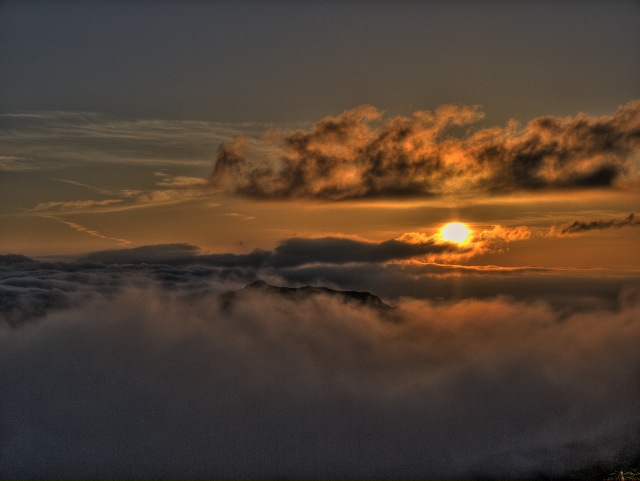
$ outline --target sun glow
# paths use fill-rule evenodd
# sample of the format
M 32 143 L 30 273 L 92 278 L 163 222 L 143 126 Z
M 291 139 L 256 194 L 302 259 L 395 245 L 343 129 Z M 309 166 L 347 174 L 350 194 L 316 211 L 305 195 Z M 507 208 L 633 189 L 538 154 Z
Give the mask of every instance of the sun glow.
M 471 232 L 464 223 L 454 222 L 446 225 L 442 227 L 441 232 L 442 237 L 444 240 L 453 242 L 460 243 L 464 242 L 468 237 Z

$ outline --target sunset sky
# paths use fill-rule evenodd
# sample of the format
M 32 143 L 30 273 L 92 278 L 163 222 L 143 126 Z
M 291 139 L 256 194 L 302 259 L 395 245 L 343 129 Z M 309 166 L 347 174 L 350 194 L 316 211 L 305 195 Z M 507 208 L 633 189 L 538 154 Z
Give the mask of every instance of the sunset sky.
M 511 246 L 507 255 L 473 260 L 479 264 L 584 267 L 639 267 L 638 229 L 605 230 L 569 239 L 545 237 L 551 227 L 575 220 L 623 219 L 636 208 L 638 106 L 628 107 L 629 117 L 614 126 L 626 137 L 609 146 L 576 152 L 564 179 L 538 184 L 506 178 L 496 190 L 481 176 L 471 186 L 464 180 L 478 172 L 463 172 L 445 183 L 438 173 L 424 187 L 413 191 L 395 183 L 411 182 L 422 174 L 412 169 L 387 174 L 385 188 L 368 192 L 359 172 L 345 193 L 245 196 L 212 185 L 211 176 L 220 144 L 244 135 L 256 161 L 269 154 L 273 163 L 284 154 L 282 139 L 297 132 L 311 133 L 318 121 L 372 106 L 355 121 L 372 132 L 368 141 L 345 125 L 345 138 L 325 136 L 314 149 L 341 162 L 352 162 L 354 155 L 331 149 L 361 149 L 395 119 L 456 108 L 438 120 L 414 121 L 405 144 L 396 146 L 418 159 L 440 159 L 470 171 L 474 153 L 459 154 L 444 145 L 449 138 L 488 146 L 499 140 L 473 138 L 500 128 L 500 142 L 521 142 L 522 154 L 534 157 L 567 134 L 562 130 L 529 146 L 527 139 L 541 134 L 529 122 L 548 117 L 570 124 L 572 118 L 607 126 L 619 108 L 640 97 L 638 6 L 632 2 L 551 5 L 547 2 L 423 4 L 351 3 L 242 3 L 134 4 L 5 2 L 2 8 L 2 27 L 0 92 L 2 159 L 2 251 L 31 255 L 78 255 L 98 250 L 166 243 L 189 243 L 209 252 L 249 252 L 255 248 L 270 249 L 290 237 L 353 236 L 366 241 L 389 240 L 410 231 L 432 235 L 447 220 L 464 221 L 476 232 L 497 224 L 512 228 L 523 224 L 533 232 L 531 240 Z M 615 164 L 615 174 L 590 183 L 569 180 L 569 176 L 587 176 Z M 583 132 L 564 142 L 606 142 L 603 131 Z M 515 149 L 497 162 L 520 163 Z M 558 153 L 550 153 L 539 162 L 562 162 Z M 437 154 L 429 143 L 446 151 Z M 452 149 L 483 148 L 463 145 Z
M 576 472 L 595 463 L 638 462 L 640 414 L 637 408 L 640 328 L 640 8 L 638 1 L 272 2 L 71 2 L 7 1 L 0 3 L 0 316 L 0 393 L 0 435 L 0 477 L 51 476 L 358 477 L 527 476 Z M 327 301 L 327 312 L 299 305 L 301 326 L 278 318 L 279 300 L 248 300 L 231 327 L 201 332 L 211 298 L 257 280 L 288 287 L 315 286 L 369 292 L 422 318 L 402 332 L 344 327 L 376 316 Z M 225 461 L 211 461 L 202 446 L 224 444 Z M 113 418 L 113 433 L 103 435 L 77 420 L 77 413 L 93 427 Z M 365 423 L 337 429 L 352 413 L 370 412 Z M 381 456 L 383 440 L 392 440 L 399 465 Z M 224 363 L 246 381 L 229 381 L 215 363 Z M 458 354 L 426 359 L 423 350 L 443 348 Z M 210 428 L 238 441 L 230 446 L 204 432 Z M 442 228 L 453 222 L 464 224 L 459 240 Z M 207 395 L 229 419 L 208 415 Z M 56 394 L 58 407 L 47 405 L 36 392 Z M 174 417 L 174 407 L 193 409 L 193 418 Z M 171 452 L 171 436 L 183 439 L 185 449 Z M 396 411 L 387 405 L 400 391 L 406 394 Z M 62 355 L 51 376 L 36 375 Z M 503 402 L 506 415 L 496 423 L 494 406 Z M 107 377 L 92 392 L 92 372 Z M 489 389 L 506 389 L 499 401 L 486 394 Z M 145 413 L 168 413 L 166 425 Z M 72 451 L 80 449 L 82 462 L 71 466 Z M 97 401 L 102 390 L 124 394 Z M 426 336 L 423 347 L 401 343 Z M 46 406 L 50 421 L 32 414 Z M 337 324 L 330 330 L 321 323 L 328 315 Z M 463 420 L 470 432 L 454 438 Z M 614 405 L 604 401 L 624 386 Z M 440 399 L 418 400 L 439 389 Z M 222 388 L 202 387 L 214 377 Z M 152 397 L 150 411 L 137 402 Z M 291 438 L 302 447 L 289 454 Z M 59 439 L 73 439 L 67 452 Z M 430 451 L 423 459 L 410 449 Z M 269 419 L 282 419 L 282 432 Z

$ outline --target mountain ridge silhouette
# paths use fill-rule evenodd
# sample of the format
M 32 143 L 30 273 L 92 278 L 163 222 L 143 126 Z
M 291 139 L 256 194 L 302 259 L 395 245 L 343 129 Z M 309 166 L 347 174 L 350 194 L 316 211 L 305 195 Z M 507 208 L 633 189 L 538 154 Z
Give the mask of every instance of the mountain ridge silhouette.
M 394 322 L 400 322 L 409 316 L 415 315 L 396 306 L 391 306 L 382 301 L 378 296 L 366 291 L 344 291 L 336 290 L 325 287 L 307 286 L 294 288 L 274 286 L 262 280 L 257 280 L 238 290 L 225 292 L 218 297 L 223 310 L 230 310 L 235 303 L 256 293 L 266 293 L 288 299 L 304 300 L 316 295 L 324 295 L 339 299 L 345 303 L 368 308 L 373 310 L 380 314 L 387 320 Z

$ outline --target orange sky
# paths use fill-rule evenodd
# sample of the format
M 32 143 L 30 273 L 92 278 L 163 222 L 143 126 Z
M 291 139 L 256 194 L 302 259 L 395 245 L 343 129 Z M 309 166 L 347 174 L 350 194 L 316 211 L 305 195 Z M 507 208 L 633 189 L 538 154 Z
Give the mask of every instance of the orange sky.
M 640 232 L 635 221 L 620 224 L 625 217 L 638 210 L 637 167 L 637 145 L 632 137 L 604 150 L 585 151 L 580 144 L 573 148 L 570 142 L 592 143 L 589 132 L 575 131 L 577 122 L 591 122 L 594 129 L 607 124 L 623 133 L 638 124 L 638 108 L 629 104 L 628 110 L 600 118 L 576 117 L 557 120 L 575 132 L 563 134 L 564 149 L 574 149 L 572 164 L 557 164 L 558 173 L 531 171 L 528 175 L 551 183 L 544 188 L 531 188 L 517 179 L 500 181 L 504 192 L 490 193 L 485 188 L 505 174 L 472 170 L 481 142 L 509 142 L 508 149 L 530 149 L 529 143 L 540 136 L 531 124 L 509 133 L 494 128 L 488 141 L 482 129 L 460 136 L 435 140 L 427 117 L 406 127 L 413 130 L 415 139 L 402 144 L 415 165 L 411 174 L 392 174 L 396 146 L 392 143 L 383 148 L 390 160 L 381 181 L 404 188 L 406 182 L 425 178 L 426 194 L 370 192 L 359 199 L 314 198 L 316 173 L 305 166 L 306 185 L 294 197 L 261 193 L 248 195 L 220 177 L 211 137 L 201 133 L 195 138 L 187 122 L 155 123 L 151 126 L 133 122 L 112 123 L 96 117 L 79 121 L 53 117 L 44 128 L 37 116 L 24 122 L 22 129 L 4 134 L 13 141 L 15 158 L 38 154 L 34 150 L 49 144 L 57 159 L 49 168 L 11 162 L 3 173 L 5 202 L 2 207 L 3 234 L 0 241 L 2 251 L 36 256 L 81 255 L 94 251 L 181 242 L 198 246 L 203 253 L 227 252 L 248 253 L 255 249 L 273 249 L 283 240 L 295 237 L 351 237 L 365 241 L 383 242 L 414 231 L 432 237 L 447 221 L 465 222 L 476 236 L 500 226 L 507 229 L 527 228 L 529 236 L 469 255 L 435 261 L 512 266 L 640 268 L 637 244 Z M 331 118 L 313 128 L 282 131 L 264 149 L 255 132 L 246 131 L 245 165 L 263 168 L 269 161 L 276 170 L 289 155 L 298 156 L 295 165 L 314 165 L 318 147 L 306 146 L 308 153 L 277 152 L 290 136 L 310 136 L 325 149 L 338 149 L 325 154 L 347 168 L 364 165 L 362 154 L 378 136 L 391 142 L 387 129 L 398 128 L 403 119 L 367 120 L 359 128 L 345 120 L 343 137 L 318 137 Z M 199 149 L 203 143 L 210 145 L 211 158 L 182 162 L 180 151 L 166 151 L 162 162 L 141 158 L 149 146 L 162 151 L 163 142 Z M 601 165 L 616 165 L 619 173 L 599 186 L 552 184 L 560 179 L 597 171 Z M 453 147 L 466 151 L 431 180 L 421 172 L 431 172 L 428 162 L 433 162 L 434 150 Z M 612 224 L 559 236 L 561 226 L 576 220 Z M 134 135 L 136 149 L 125 154 L 137 157 L 132 164 L 109 156 L 123 156 L 118 145 Z M 358 167 L 350 181 L 350 191 L 358 193 L 366 172 Z M 442 174 L 458 168 L 458 178 L 442 193 Z M 199 124 L 200 131 L 222 136 L 220 125 Z M 253 173 L 236 171 L 235 186 L 249 178 Z M 95 148 L 103 137 L 113 142 L 105 151 Z M 506 165 L 521 154 L 511 153 L 497 165 Z M 80 158 L 94 157 L 89 164 L 68 160 L 73 156 Z M 338 177 L 326 177 L 322 186 L 341 181 Z M 550 151 L 546 155 L 554 163 L 560 154 Z M 216 158 L 221 160 L 225 148 L 222 143 Z M 52 129 L 63 133 L 61 138 L 51 136 Z M 149 134 L 159 129 L 165 138 Z M 75 143 L 65 143 L 65 137 L 77 139 Z M 358 146 L 345 148 L 354 138 Z M 545 139 L 546 145 L 553 145 L 554 139 Z M 334 117 L 338 123 L 349 117 Z M 271 187 L 283 181 L 273 179 Z M 474 172 L 467 180 L 465 171 Z M 300 155 L 312 155 L 303 161 Z

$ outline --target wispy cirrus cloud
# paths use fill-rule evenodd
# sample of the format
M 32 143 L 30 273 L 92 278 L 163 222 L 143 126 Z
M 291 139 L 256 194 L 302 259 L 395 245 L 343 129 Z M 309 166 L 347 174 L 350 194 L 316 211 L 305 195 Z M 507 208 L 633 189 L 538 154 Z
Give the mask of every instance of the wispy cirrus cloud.
M 38 214 L 45 212 L 54 212 L 58 215 L 114 212 L 127 210 L 156 207 L 183 203 L 207 197 L 214 194 L 207 186 L 207 179 L 189 176 L 176 176 L 156 171 L 155 176 L 160 178 L 156 183 L 159 189 L 150 190 L 125 189 L 119 190 L 101 188 L 78 182 L 64 179 L 52 178 L 54 180 L 84 187 L 103 195 L 107 195 L 112 198 L 98 200 L 88 199 L 69 201 L 53 201 L 39 203 L 34 207 L 25 211 L 27 215 Z
M 234 217 L 243 220 L 251 220 L 255 219 L 255 216 L 250 216 L 235 212 L 231 212 L 233 213 L 222 213 L 219 215 L 230 217 Z
M 122 247 L 126 247 L 130 245 L 132 241 L 122 238 L 110 237 L 99 232 L 93 229 L 88 228 L 82 225 L 77 223 L 64 220 L 57 217 L 52 216 L 48 215 L 43 215 L 40 217 L 51 219 L 57 222 L 64 224 L 77 231 L 91 236 L 96 237 L 107 240 L 115 241 L 118 245 Z
M 69 201 L 55 201 L 37 204 L 32 210 L 32 212 L 42 212 L 55 210 L 64 211 L 82 210 L 89 208 L 106 206 L 122 202 L 124 199 L 108 199 L 99 201 L 93 200 Z
M 10 156 L 2 155 L 0 158 L 0 171 L 20 171 L 31 170 L 35 168 L 30 159 L 20 156 Z
M 98 187 L 76 181 L 52 177 L 49 179 L 56 181 L 61 182 L 72 185 L 83 187 L 97 192 L 103 194 L 111 194 L 112 192 L 111 190 Z
M 155 184 L 162 187 L 185 188 L 195 188 L 207 186 L 207 179 L 190 176 L 174 176 L 161 172 L 156 172 L 153 174 L 161 179 Z
M 3 150 L 0 160 L 0 170 L 18 171 L 22 170 L 47 169 L 98 162 L 158 165 L 200 165 L 204 167 L 209 165 L 219 143 L 233 135 L 259 136 L 261 132 L 274 125 L 269 123 L 229 123 L 183 120 L 139 119 L 130 120 L 113 118 L 105 114 L 90 112 L 45 111 L 41 112 L 0 114 L 0 144 Z
M 514 192 L 597 187 L 610 187 L 625 177 L 640 146 L 640 100 L 621 107 L 614 115 L 597 118 L 582 114 L 565 118 L 547 116 L 534 119 L 523 128 L 512 122 L 505 127 L 489 128 L 459 136 L 452 135 L 452 129 L 459 129 L 481 119 L 483 115 L 479 108 L 449 105 L 430 111 L 415 112 L 411 117 L 398 116 L 383 122 L 379 111 L 371 106 L 362 106 L 335 117 L 328 117 L 317 123 L 311 131 L 266 132 L 262 143 L 273 150 L 269 155 L 262 155 L 258 161 L 251 160 L 251 149 L 244 138 L 238 137 L 224 143 L 219 148 L 211 181 L 214 186 L 225 186 L 237 194 L 255 198 L 276 199 L 310 198 L 332 200 L 379 197 L 436 196 L 451 194 L 472 196 Z

